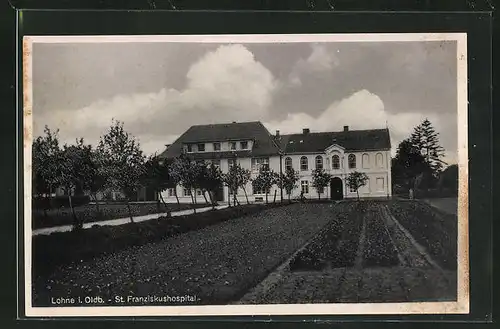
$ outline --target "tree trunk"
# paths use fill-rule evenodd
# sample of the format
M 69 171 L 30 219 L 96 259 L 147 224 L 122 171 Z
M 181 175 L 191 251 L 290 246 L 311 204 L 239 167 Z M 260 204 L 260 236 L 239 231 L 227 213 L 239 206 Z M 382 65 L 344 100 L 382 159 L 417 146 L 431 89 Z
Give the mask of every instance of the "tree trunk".
M 266 198 L 266 204 L 268 204 L 268 196 L 267 189 L 265 194 Z
M 288 193 L 288 200 L 291 205 L 291 193 Z
M 127 206 L 131 223 L 135 223 L 134 222 L 130 206 L 129 200 L 127 197 L 126 202 Z
M 359 195 L 359 189 L 356 190 L 357 196 L 357 200 L 359 201 L 360 200 Z
M 74 230 L 80 230 L 84 227 L 83 226 L 81 222 L 80 223 L 76 215 L 72 202 L 71 194 L 69 192 L 68 194 L 68 199 L 71 213 L 72 213 L 73 220 L 74 226 Z
M 170 218 L 171 216 L 171 212 L 170 208 L 166 203 L 161 193 L 161 192 L 158 193 L 158 197 L 159 201 L 161 198 L 161 201 L 163 204 L 167 212 L 167 217 Z
M 212 192 L 210 191 L 208 191 L 208 193 L 210 200 L 211 205 L 213 210 L 215 210 L 215 206 L 214 199 L 213 200 Z
M 250 204 L 248 198 L 246 191 L 246 190 L 244 187 L 243 189 L 247 203 L 248 204 Z
M 206 190 L 202 190 L 202 193 L 206 203 L 208 206 L 209 203 L 206 197 Z
M 175 186 L 174 188 L 174 192 L 176 199 L 178 207 L 178 210 L 180 210 L 180 203 L 177 192 L 177 188 Z
M 99 201 L 97 199 L 97 193 L 94 193 L 93 195 L 95 202 L 96 206 L 96 210 L 98 218 L 102 217 L 101 216 L 101 214 L 99 206 Z
M 52 184 L 49 184 L 49 209 L 53 209 L 53 205 L 52 192 Z
M 275 190 L 273 202 L 274 205 L 276 202 L 277 190 Z
M 195 198 L 194 198 L 192 190 L 191 189 L 190 193 L 192 201 L 193 209 L 194 214 L 196 214 Z
M 237 200 L 236 191 L 234 191 L 233 196 L 233 204 L 236 208 L 237 202 Z
M 318 199 L 321 200 L 321 196 L 320 195 L 322 194 L 318 192 Z

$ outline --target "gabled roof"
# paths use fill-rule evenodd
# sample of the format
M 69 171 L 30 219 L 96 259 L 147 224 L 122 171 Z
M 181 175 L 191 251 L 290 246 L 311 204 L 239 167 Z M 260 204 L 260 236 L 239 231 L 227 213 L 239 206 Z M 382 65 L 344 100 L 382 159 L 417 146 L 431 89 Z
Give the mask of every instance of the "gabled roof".
M 283 135 L 278 139 L 280 146 L 285 153 L 300 153 L 323 152 L 331 145 L 336 144 L 342 147 L 347 151 L 389 150 L 391 147 L 389 130 L 386 128 L 384 129 L 360 130 L 354 130 L 335 132 L 322 132 L 314 133 L 312 132 L 299 134 Z
M 279 149 L 272 136 L 262 123 L 258 121 L 253 122 L 229 123 L 219 124 L 197 125 L 192 126 L 161 154 L 160 157 L 165 158 L 173 158 L 178 156 L 182 153 L 183 145 L 187 143 L 208 142 L 219 142 L 231 140 L 254 140 L 252 151 L 218 152 L 210 152 L 190 153 L 189 155 L 195 158 L 202 159 L 208 159 L 225 158 L 233 156 L 262 156 L 275 155 L 279 154 Z

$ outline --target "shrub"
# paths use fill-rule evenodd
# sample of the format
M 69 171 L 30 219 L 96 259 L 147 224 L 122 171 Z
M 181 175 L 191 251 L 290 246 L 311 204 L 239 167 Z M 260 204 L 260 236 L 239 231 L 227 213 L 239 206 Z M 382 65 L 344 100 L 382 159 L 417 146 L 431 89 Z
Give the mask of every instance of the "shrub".
M 69 203 L 68 196 L 64 195 L 56 196 L 51 198 L 47 197 L 34 197 L 32 200 L 32 207 L 35 209 L 45 209 L 56 208 L 69 207 Z M 72 196 L 72 203 L 74 207 L 86 205 L 90 203 L 90 197 L 86 195 L 79 195 L 75 196 Z M 51 205 L 52 202 L 52 207 Z

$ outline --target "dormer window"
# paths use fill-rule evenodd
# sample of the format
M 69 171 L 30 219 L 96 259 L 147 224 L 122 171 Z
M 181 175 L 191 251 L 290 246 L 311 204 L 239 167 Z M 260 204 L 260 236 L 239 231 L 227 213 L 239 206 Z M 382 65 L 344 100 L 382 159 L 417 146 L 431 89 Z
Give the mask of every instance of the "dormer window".
M 236 142 L 230 142 L 230 149 L 232 150 L 236 150 Z
M 221 149 L 221 144 L 217 142 L 218 143 L 213 143 L 213 147 L 214 151 L 220 151 Z
M 191 144 L 187 144 L 187 152 L 189 153 L 193 152 L 192 147 L 192 145 Z
M 245 150 L 248 149 L 248 143 L 247 141 L 244 141 L 240 142 L 240 145 L 241 149 Z
M 196 147 L 198 147 L 198 151 L 200 152 L 204 152 L 205 150 L 205 144 L 201 143 Z

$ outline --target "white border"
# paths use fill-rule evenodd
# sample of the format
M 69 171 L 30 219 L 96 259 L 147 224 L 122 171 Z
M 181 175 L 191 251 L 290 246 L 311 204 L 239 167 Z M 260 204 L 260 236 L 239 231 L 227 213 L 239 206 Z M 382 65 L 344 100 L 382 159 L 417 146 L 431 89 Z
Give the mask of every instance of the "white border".
M 298 34 L 274 35 L 270 34 L 258 35 L 181 35 L 119 36 L 25 36 L 23 41 L 24 89 L 24 201 L 25 291 L 25 309 L 27 317 L 70 317 L 105 316 L 109 317 L 124 316 L 174 316 L 285 315 L 340 315 L 369 314 L 469 314 L 469 264 L 468 241 L 468 173 L 467 132 L 467 33 L 395 33 L 393 34 Z M 31 268 L 31 190 L 32 92 L 31 80 L 32 70 L 32 43 L 103 43 L 129 42 L 234 43 L 271 43 L 352 42 L 397 42 L 417 41 L 457 41 L 458 161 L 459 165 L 458 230 L 458 266 L 457 270 L 458 284 L 457 302 L 376 303 L 298 304 L 244 305 L 200 306 L 131 306 L 116 307 L 112 306 L 100 307 L 32 307 Z

